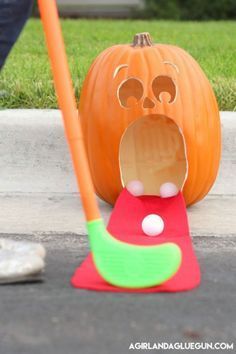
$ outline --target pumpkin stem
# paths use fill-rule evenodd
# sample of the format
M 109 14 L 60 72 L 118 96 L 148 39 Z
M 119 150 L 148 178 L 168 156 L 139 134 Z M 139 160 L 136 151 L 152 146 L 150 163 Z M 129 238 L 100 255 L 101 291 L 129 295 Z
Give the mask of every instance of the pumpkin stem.
M 150 34 L 147 32 L 142 32 L 144 33 L 139 33 L 134 36 L 133 42 L 131 46 L 134 47 L 140 47 L 153 46 L 153 43 Z

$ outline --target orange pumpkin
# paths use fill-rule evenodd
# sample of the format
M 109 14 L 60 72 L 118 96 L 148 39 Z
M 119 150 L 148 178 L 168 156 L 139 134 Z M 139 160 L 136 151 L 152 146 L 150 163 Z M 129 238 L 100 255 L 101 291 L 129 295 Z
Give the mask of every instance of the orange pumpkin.
M 153 44 L 148 33 L 136 34 L 132 45 L 117 45 L 107 49 L 98 56 L 90 68 L 83 85 L 79 106 L 79 111 L 93 180 L 96 192 L 103 199 L 111 204 L 115 202 L 122 188 L 121 176 L 119 165 L 119 148 L 122 136 L 130 124 L 142 117 L 153 115 L 162 115 L 171 119 L 181 128 L 185 139 L 188 164 L 188 174 L 183 191 L 187 206 L 201 200 L 208 192 L 216 179 L 220 159 L 221 141 L 219 113 L 215 96 L 208 80 L 198 64 L 189 54 L 176 46 L 160 44 Z

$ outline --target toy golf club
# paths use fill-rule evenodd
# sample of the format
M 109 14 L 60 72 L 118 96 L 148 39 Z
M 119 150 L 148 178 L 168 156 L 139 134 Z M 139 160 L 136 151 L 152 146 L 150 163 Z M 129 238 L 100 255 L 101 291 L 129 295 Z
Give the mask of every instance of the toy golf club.
M 45 33 L 54 79 L 59 105 L 63 115 L 65 131 L 69 145 L 74 167 L 75 173 L 80 190 L 83 206 L 87 221 L 88 234 L 94 263 L 99 274 L 109 283 L 115 286 L 127 288 L 146 288 L 161 284 L 171 278 L 178 270 L 181 263 L 181 250 L 174 242 L 168 242 L 158 245 L 146 246 L 133 244 L 120 241 L 107 232 L 100 214 L 96 200 L 83 140 L 83 137 L 77 110 L 64 47 L 55 0 L 38 0 L 40 11 Z

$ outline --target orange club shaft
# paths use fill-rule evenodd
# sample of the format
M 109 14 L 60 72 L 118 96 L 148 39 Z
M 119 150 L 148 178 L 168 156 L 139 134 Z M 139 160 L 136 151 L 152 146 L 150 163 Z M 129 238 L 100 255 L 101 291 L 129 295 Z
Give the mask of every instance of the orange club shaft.
M 83 140 L 83 136 L 77 109 L 76 101 L 75 97 L 64 45 L 57 8 L 55 0 L 38 0 L 38 3 L 45 34 L 54 79 L 54 83 L 58 99 L 59 106 L 62 112 L 66 136 L 67 138 L 73 163 L 75 173 L 81 196 L 82 203 L 87 221 L 95 220 L 100 218 L 100 213 L 96 199 L 92 180 L 90 172 L 86 153 Z

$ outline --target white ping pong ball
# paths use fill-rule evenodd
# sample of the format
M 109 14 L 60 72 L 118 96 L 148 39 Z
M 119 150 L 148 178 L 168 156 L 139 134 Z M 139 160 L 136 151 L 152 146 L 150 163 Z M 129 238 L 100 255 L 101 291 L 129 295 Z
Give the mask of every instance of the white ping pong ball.
M 157 236 L 163 232 L 164 228 L 164 222 L 162 218 L 159 215 L 155 214 L 150 214 L 145 217 L 142 222 L 142 229 L 145 234 L 149 236 Z
M 135 180 L 131 180 L 133 181 L 128 182 L 126 186 L 126 187 L 130 194 L 132 194 L 132 195 L 137 197 L 143 195 L 144 193 L 144 187 L 141 181 Z
M 172 197 L 178 194 L 179 191 L 177 187 L 174 183 L 169 182 L 162 184 L 160 187 L 160 196 L 163 198 L 167 198 Z

